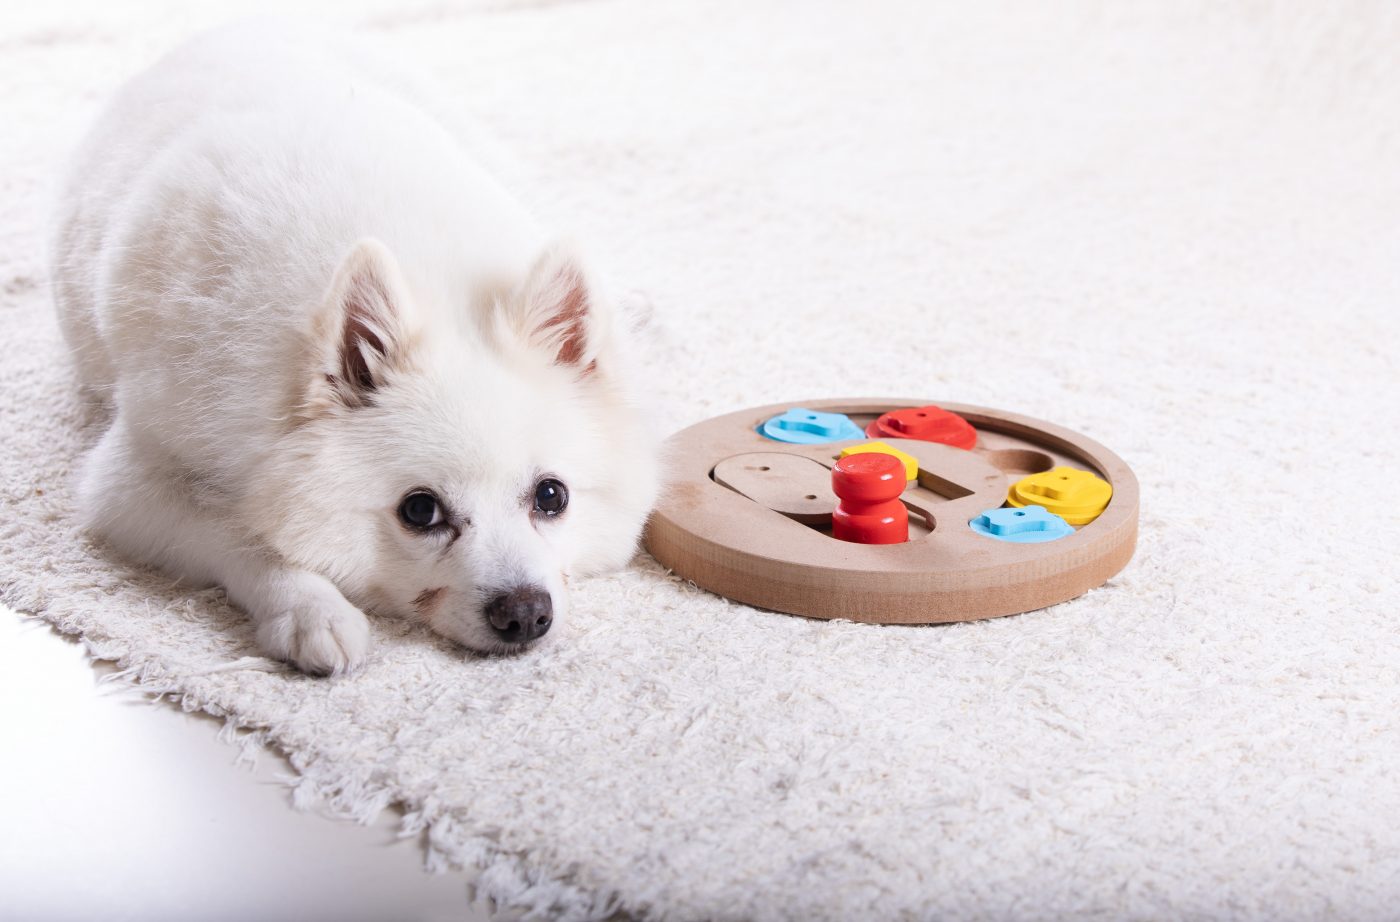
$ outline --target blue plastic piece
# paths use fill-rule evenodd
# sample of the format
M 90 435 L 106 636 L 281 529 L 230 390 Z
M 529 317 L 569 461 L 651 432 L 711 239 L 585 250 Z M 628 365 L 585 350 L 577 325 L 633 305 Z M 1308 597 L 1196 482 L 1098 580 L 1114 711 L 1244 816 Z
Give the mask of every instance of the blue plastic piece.
M 782 442 L 798 444 L 814 444 L 865 438 L 865 433 L 845 415 L 816 411 L 804 408 L 793 408 L 766 421 L 758 427 L 759 433 L 770 439 Z
M 988 510 L 968 523 L 974 532 L 1000 540 L 1013 543 L 1038 543 L 1051 541 L 1073 534 L 1075 529 L 1061 517 L 1036 504 L 1018 508 L 1000 508 Z

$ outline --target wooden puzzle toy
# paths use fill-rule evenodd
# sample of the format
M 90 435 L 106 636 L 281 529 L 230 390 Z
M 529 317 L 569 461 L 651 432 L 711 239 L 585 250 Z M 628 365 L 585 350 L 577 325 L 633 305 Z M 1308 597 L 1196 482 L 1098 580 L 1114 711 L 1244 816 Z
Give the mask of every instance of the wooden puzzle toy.
M 1139 491 L 1132 471 L 1119 457 L 1089 438 L 1050 423 L 986 408 L 905 400 L 846 399 L 754 408 L 706 420 L 673 436 L 669 447 L 678 469 L 646 528 L 645 547 L 659 562 L 703 588 L 754 606 L 812 617 L 887 623 L 926 623 L 981 619 L 1029 611 L 1070 599 L 1102 584 L 1125 566 L 1135 550 Z

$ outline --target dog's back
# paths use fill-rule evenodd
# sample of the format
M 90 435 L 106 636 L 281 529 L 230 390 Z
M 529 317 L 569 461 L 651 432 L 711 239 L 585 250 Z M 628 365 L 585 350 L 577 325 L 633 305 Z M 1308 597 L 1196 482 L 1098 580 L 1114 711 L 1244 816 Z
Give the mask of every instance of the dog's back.
M 444 312 L 443 323 L 466 324 L 484 286 L 520 278 L 545 242 L 536 227 L 483 164 L 493 149 L 416 79 L 347 37 L 323 37 L 283 22 L 254 21 L 206 34 L 176 50 L 125 87 L 94 129 L 71 167 L 52 245 L 53 277 L 60 320 L 86 386 L 143 417 L 169 421 L 161 441 L 198 468 L 220 467 L 227 459 L 203 430 L 212 417 L 239 415 L 235 430 L 254 437 L 289 410 L 278 401 L 292 390 L 290 355 L 337 262 L 355 240 L 372 233 L 392 250 L 415 285 L 420 309 Z M 160 401 L 159 412 L 141 412 L 146 398 Z M 239 393 L 236 405 L 220 398 Z

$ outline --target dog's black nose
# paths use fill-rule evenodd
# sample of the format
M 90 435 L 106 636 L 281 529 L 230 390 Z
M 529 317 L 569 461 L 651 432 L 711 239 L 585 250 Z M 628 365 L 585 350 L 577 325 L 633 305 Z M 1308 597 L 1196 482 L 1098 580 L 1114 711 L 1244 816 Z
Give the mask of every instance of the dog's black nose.
M 548 631 L 552 622 L 552 602 L 550 594 L 543 589 L 532 587 L 514 589 L 493 598 L 485 607 L 485 614 L 496 635 L 502 640 L 511 643 L 520 643 L 536 639 Z

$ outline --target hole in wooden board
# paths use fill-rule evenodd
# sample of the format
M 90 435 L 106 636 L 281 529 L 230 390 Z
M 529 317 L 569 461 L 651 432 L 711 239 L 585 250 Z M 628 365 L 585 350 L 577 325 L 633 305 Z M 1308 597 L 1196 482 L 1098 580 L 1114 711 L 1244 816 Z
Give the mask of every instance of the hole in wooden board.
M 1005 473 L 1018 478 L 1047 471 L 1056 466 L 1052 457 L 1043 452 L 1027 449 L 1004 449 L 985 453 L 983 457 L 990 463 Z
M 933 532 L 936 528 L 936 519 L 926 511 L 910 507 L 906 504 L 909 514 L 910 542 L 915 541 Z
M 935 530 L 936 525 L 935 518 L 923 511 L 905 505 L 909 513 L 909 540 L 903 543 L 911 543 L 927 537 Z M 829 515 L 823 522 L 810 521 L 801 523 L 830 538 L 832 537 L 832 528 Z M 899 547 L 899 543 L 889 545 L 870 545 L 874 547 Z

